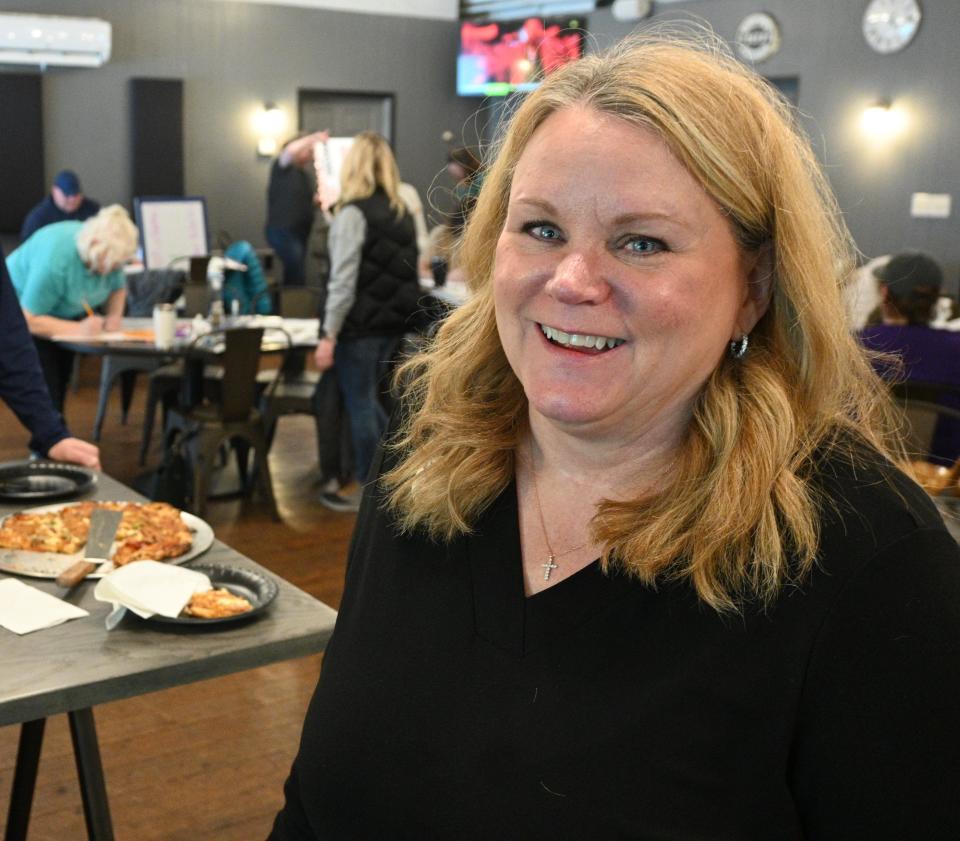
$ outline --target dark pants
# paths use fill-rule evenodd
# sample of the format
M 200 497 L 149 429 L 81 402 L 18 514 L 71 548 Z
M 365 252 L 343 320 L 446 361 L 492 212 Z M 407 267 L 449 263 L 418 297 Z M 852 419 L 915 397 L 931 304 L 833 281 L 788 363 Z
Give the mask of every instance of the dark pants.
M 376 336 L 372 337 L 339 339 L 336 346 L 334 368 L 349 418 L 354 449 L 354 458 L 357 480 L 367 482 L 377 446 L 387 424 L 388 416 L 381 403 L 381 392 L 387 384 L 394 354 L 402 337 L 396 336 Z
M 53 405 L 59 413 L 63 415 L 66 393 L 72 376 L 74 355 L 72 351 L 65 349 L 57 343 L 34 336 L 34 339 L 44 377 Z
M 283 286 L 304 286 L 304 266 L 306 251 L 306 236 L 301 236 L 287 228 L 268 226 L 265 230 L 266 239 L 283 266 Z
M 327 370 L 321 376 L 313 396 L 313 410 L 317 419 L 318 433 L 318 453 L 322 484 L 334 479 L 342 486 L 348 485 L 353 475 L 352 439 L 349 421 L 344 402 L 340 393 L 336 375 L 333 370 Z

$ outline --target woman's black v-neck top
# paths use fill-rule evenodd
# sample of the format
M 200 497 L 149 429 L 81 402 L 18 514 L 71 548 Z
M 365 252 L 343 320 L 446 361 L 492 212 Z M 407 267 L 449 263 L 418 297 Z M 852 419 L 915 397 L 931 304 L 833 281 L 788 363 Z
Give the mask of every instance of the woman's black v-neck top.
M 932 504 L 916 486 L 882 463 L 856 467 L 827 458 L 819 471 L 825 497 L 818 568 L 802 588 L 787 589 L 767 612 L 749 607 L 742 616 L 719 616 L 679 583 L 651 589 L 620 574 L 604 575 L 596 563 L 531 598 L 524 596 L 515 487 L 508 487 L 479 521 L 474 534 L 445 545 L 398 534 L 371 492 L 364 501 L 351 550 L 343 602 L 273 833 L 274 841 L 297 839 L 524 839 L 670 839 L 838 839 L 960 840 L 960 556 Z

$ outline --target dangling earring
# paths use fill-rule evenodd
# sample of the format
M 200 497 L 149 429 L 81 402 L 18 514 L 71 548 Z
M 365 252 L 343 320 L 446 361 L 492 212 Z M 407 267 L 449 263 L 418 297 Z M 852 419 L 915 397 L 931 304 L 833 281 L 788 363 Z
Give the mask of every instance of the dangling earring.
M 743 334 L 740 339 L 730 341 L 729 346 L 729 354 L 732 359 L 736 360 L 740 360 L 745 356 L 749 343 L 749 338 L 747 334 Z

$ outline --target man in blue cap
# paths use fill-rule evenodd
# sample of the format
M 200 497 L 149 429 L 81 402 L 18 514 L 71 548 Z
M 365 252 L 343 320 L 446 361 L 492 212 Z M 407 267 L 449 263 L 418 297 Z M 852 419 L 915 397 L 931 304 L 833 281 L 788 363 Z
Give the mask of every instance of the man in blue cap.
M 55 178 L 50 193 L 27 214 L 20 233 L 20 242 L 24 241 L 38 229 L 53 223 L 70 220 L 83 221 L 99 212 L 100 204 L 84 196 L 79 179 L 75 172 L 66 169 L 59 172 Z

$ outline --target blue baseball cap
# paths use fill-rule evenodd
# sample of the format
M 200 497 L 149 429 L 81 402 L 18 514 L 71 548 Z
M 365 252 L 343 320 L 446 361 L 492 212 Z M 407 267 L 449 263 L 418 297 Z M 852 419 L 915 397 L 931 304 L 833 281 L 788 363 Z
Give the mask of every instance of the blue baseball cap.
M 58 187 L 65 196 L 72 196 L 81 193 L 82 190 L 79 179 L 75 172 L 66 169 L 59 172 L 54 179 L 54 186 Z

